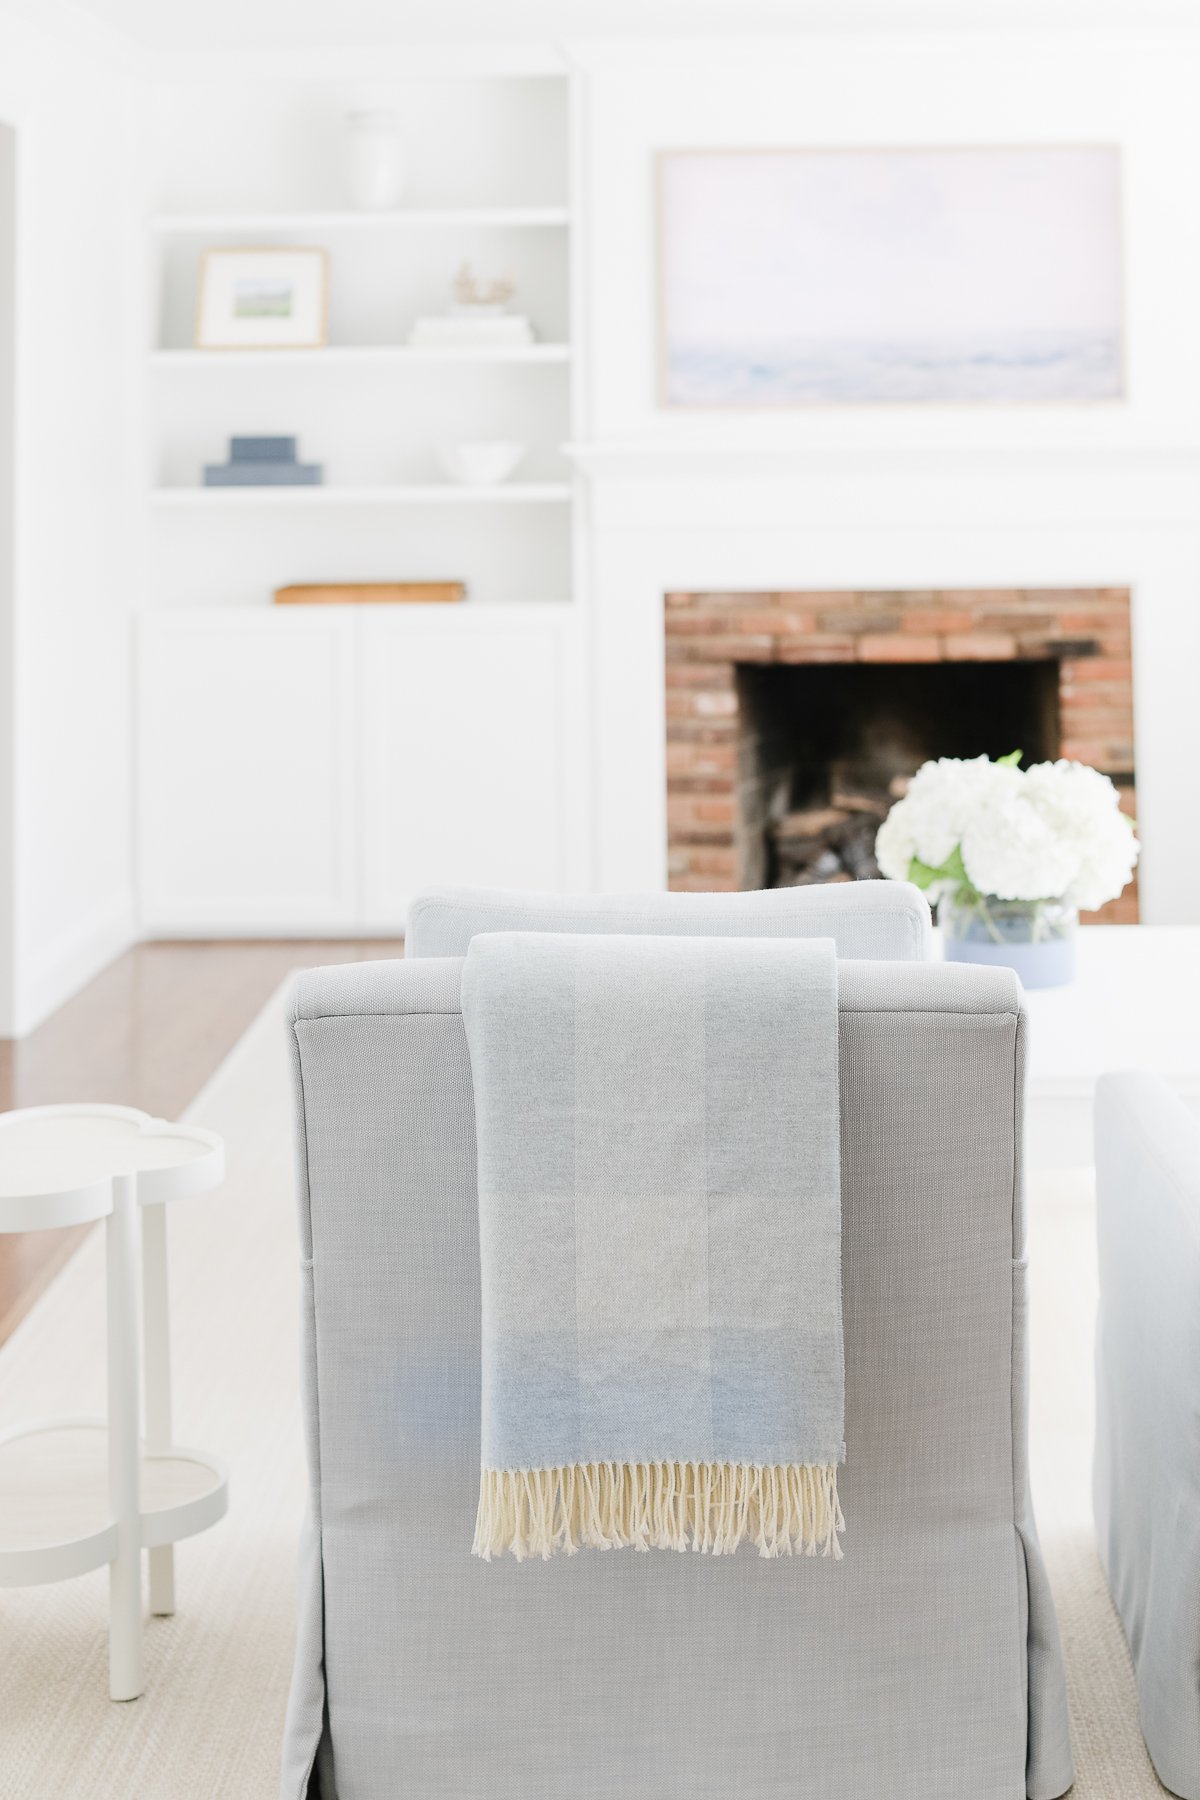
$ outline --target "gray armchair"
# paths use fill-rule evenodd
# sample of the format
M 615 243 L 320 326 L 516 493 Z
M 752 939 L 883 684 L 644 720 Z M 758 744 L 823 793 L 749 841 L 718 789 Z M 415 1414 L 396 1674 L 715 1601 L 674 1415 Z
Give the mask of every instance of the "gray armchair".
M 1186 1800 L 1200 1800 L 1200 1121 L 1158 1076 L 1123 1072 L 1102 1077 L 1096 1097 L 1096 1150 L 1100 1293 L 1097 1336 L 1097 1427 L 1094 1474 L 1095 1516 L 1101 1557 L 1135 1664 L 1143 1735 L 1162 1783 Z
M 312 971 L 295 988 L 293 1050 L 303 1265 L 310 1518 L 301 1560 L 301 1612 L 284 1756 L 283 1800 L 563 1800 L 961 1800 L 1052 1800 L 1071 1784 L 1064 1684 L 1054 1615 L 1029 1507 L 1025 1455 L 1025 1283 L 1021 1140 L 1024 1023 L 1016 979 L 1007 971 L 903 962 L 849 961 L 839 964 L 847 1461 L 840 1483 L 848 1521 L 844 1562 L 592 1553 L 530 1565 L 471 1558 L 479 1453 L 479 1274 L 471 1077 L 459 1004 L 460 960 L 435 957 Z

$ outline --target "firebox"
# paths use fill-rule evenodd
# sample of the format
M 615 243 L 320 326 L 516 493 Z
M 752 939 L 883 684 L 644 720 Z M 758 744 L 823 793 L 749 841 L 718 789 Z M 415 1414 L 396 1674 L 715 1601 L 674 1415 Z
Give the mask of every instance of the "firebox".
M 919 766 L 931 756 L 999 756 L 1019 747 L 1029 762 L 1057 757 L 1060 740 L 1058 661 L 1030 661 L 909 664 L 735 665 L 738 716 L 739 886 L 748 888 L 879 877 L 873 846 L 878 827 Z

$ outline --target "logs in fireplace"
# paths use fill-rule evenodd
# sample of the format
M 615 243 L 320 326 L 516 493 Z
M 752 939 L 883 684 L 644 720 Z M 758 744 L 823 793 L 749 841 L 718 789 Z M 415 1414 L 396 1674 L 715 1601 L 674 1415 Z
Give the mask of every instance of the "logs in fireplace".
M 769 819 L 767 834 L 770 847 L 772 885 L 787 886 L 877 878 L 880 873 L 874 852 L 874 839 L 890 805 L 889 799 L 834 791 L 828 805 L 789 810 Z

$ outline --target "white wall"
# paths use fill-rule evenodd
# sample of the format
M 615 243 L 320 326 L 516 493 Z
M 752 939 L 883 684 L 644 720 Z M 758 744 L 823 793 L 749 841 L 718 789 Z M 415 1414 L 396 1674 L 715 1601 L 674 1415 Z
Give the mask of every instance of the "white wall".
M 141 438 L 135 238 L 138 213 L 135 149 L 138 111 L 136 77 L 117 40 L 59 0 L 40 0 L 36 8 L 10 7 L 0 17 L 0 120 L 16 128 L 16 310 L 14 716 L 0 719 L 13 753 L 11 860 L 15 875 L 10 941 L 14 978 L 0 1032 L 24 1032 L 130 940 L 132 934 L 129 607 L 137 572 L 138 444 Z

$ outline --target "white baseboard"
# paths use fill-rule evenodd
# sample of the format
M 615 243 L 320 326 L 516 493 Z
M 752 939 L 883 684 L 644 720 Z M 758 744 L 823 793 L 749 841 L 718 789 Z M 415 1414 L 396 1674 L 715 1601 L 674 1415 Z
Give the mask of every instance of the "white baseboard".
M 406 914 L 378 927 L 361 923 L 327 922 L 282 918 L 240 917 L 225 915 L 209 920 L 192 916 L 168 919 L 158 918 L 144 919 L 136 936 L 138 942 L 242 941 L 341 940 L 403 938 Z
M 16 1038 L 27 1035 L 111 961 L 131 946 L 137 939 L 132 891 L 114 897 L 99 917 L 93 917 L 73 931 L 61 934 L 58 939 L 31 958 L 20 960 L 16 973 L 12 1021 L 0 1021 L 0 1030 Z

